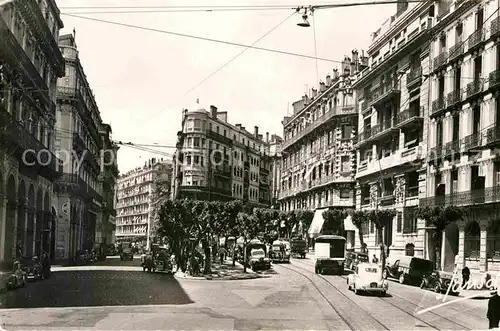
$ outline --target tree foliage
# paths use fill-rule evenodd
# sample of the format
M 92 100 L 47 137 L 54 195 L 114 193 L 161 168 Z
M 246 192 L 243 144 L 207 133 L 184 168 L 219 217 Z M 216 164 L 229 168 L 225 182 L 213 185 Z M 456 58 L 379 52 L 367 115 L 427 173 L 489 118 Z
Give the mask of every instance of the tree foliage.
M 365 247 L 364 238 L 365 233 L 364 232 L 364 227 L 368 225 L 370 220 L 369 216 L 367 212 L 363 210 L 351 210 L 350 213 L 352 221 L 354 225 L 358 229 L 358 233 L 360 241 L 362 247 Z
M 341 208 L 332 208 L 334 209 L 329 209 L 323 212 L 322 215 L 324 219 L 323 232 L 326 234 L 338 235 L 343 236 L 345 231 L 344 222 L 345 219 L 348 215 L 348 210 Z

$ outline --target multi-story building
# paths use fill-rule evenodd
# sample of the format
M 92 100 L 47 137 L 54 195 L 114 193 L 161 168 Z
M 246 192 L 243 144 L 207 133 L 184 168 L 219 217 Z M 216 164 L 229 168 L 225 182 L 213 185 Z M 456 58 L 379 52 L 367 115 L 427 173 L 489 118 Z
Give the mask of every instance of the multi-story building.
M 429 42 L 435 8 L 431 2 L 412 3 L 400 2 L 395 15 L 390 17 L 372 36 L 372 42 L 368 49 L 369 67 L 359 74 L 354 84 L 359 112 L 358 134 L 356 139 L 357 169 L 356 208 L 362 210 L 391 208 L 398 212 L 392 223 L 385 227 L 383 235 L 386 252 L 389 256 L 408 255 L 427 257 L 433 256 L 424 250 L 424 241 L 432 239 L 421 220 L 417 221 L 416 214 L 420 198 L 426 195 L 425 185 L 426 169 L 425 158 L 427 138 L 429 71 Z M 379 254 L 382 238 L 378 237 L 374 224 L 371 222 L 361 231 L 370 254 Z
M 271 160 L 271 181 L 272 185 L 271 190 L 271 208 L 278 208 L 279 191 L 281 183 L 281 144 L 283 143 L 283 139 L 276 135 L 272 135 L 269 145 L 269 148 Z
M 155 198 L 157 180 L 161 179 L 169 190 L 171 186 L 172 176 L 172 165 L 170 161 L 158 160 L 154 158 L 145 163 L 145 165 L 132 170 L 120 176 L 118 180 L 117 203 L 117 212 L 115 238 L 117 242 L 134 242 L 149 248 L 150 246 L 155 215 Z
M 174 159 L 174 180 L 172 192 L 174 198 L 189 198 L 203 200 L 228 200 L 239 199 L 256 206 L 270 206 L 272 193 L 272 159 L 270 155 L 270 145 L 269 132 L 264 139 L 256 125 L 253 134 L 249 132 L 240 124 L 233 125 L 227 122 L 227 112 L 218 111 L 215 106 L 210 106 L 210 112 L 203 108 L 183 111 L 182 130 L 178 134 L 177 150 Z
M 324 210 L 331 207 L 340 207 L 353 208 L 355 203 L 354 196 L 356 156 L 353 144 L 353 140 L 356 131 L 358 115 L 355 106 L 352 85 L 354 74 L 365 68 L 366 58 L 353 51 L 352 58 L 346 57 L 342 63 L 341 73 L 335 68 L 332 76 L 328 75 L 325 82 L 320 82 L 319 91 L 313 88 L 311 97 L 306 95 L 300 100 L 293 104 L 294 112 L 292 116 L 285 117 L 283 122 L 284 130 L 284 141 L 281 147 L 282 158 L 281 171 L 281 181 L 279 197 L 280 209 L 285 210 L 303 209 L 316 210 L 311 229 L 316 228 L 314 233 L 308 233 L 313 236 L 318 235 L 322 227 Z M 349 239 L 353 246 L 355 228 L 349 227 Z
M 73 34 L 68 34 L 60 37 L 59 46 L 66 62 L 66 71 L 64 77 L 60 78 L 57 84 L 58 93 L 57 97 L 58 105 L 56 117 L 57 123 L 55 146 L 56 152 L 63 161 L 63 176 L 54 184 L 54 204 L 57 209 L 58 220 L 56 224 L 57 234 L 55 258 L 59 260 L 65 260 L 73 258 L 79 250 L 93 249 L 95 244 L 104 244 L 109 243 L 113 226 L 109 223 L 109 217 L 115 215 L 113 204 L 113 196 L 114 184 L 118 176 L 117 159 L 117 152 L 118 148 L 111 140 L 111 127 L 103 122 L 94 96 L 88 82 L 78 55 L 78 51 Z
M 431 58 L 430 85 L 431 104 L 429 130 L 429 144 L 430 148 L 426 199 L 421 200 L 424 205 L 459 206 L 465 207 L 467 212 L 463 220 L 449 225 L 445 230 L 441 252 L 442 269 L 452 269 L 455 263 L 461 268 L 465 265 L 473 271 L 500 271 L 500 233 L 498 211 L 500 199 L 500 163 L 498 159 L 500 140 L 500 105 L 499 98 L 500 76 L 500 23 L 498 1 L 455 1 L 436 3 L 437 22 L 433 29 L 435 38 L 430 45 Z
M 56 120 L 56 79 L 63 76 L 65 63 L 58 46 L 59 31 L 63 26 L 60 16 L 60 12 L 53 0 L 32 1 L 21 0 L 3 4 L 0 9 L 0 196 L 2 197 L 0 205 L 0 262 L 10 264 L 15 256 L 39 254 L 43 248 L 54 258 L 55 222 L 56 212 L 52 207 L 52 183 L 60 174 L 60 162 L 54 153 L 55 124 Z

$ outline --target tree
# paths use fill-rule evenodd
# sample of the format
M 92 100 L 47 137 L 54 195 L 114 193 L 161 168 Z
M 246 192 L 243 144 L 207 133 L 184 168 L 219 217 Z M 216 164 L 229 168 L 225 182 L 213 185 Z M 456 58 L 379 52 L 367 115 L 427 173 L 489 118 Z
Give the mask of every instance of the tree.
M 322 232 L 325 234 L 338 235 L 343 237 L 345 229 L 344 226 L 344 221 L 348 214 L 345 209 L 337 208 L 325 210 L 322 214 L 324 221 Z
M 239 230 L 238 222 L 237 218 L 239 213 L 243 210 L 243 204 L 237 200 L 232 201 L 223 203 L 222 208 L 222 216 L 221 221 L 223 225 L 226 241 L 227 242 L 229 235 L 235 238 L 234 244 L 232 248 L 233 266 L 235 266 L 235 255 L 236 241 L 239 235 L 240 235 Z
M 314 212 L 310 210 L 303 210 L 301 216 L 301 220 L 303 224 L 303 230 L 307 233 L 312 223 L 312 221 L 314 217 Z
M 369 220 L 369 216 L 367 212 L 363 210 L 351 210 L 351 218 L 354 225 L 358 230 L 358 234 L 362 250 L 362 251 L 366 251 L 366 246 L 364 242 L 364 226 L 368 224 Z
M 158 218 L 158 213 L 163 205 L 170 200 L 171 196 L 171 183 L 169 179 L 168 173 L 168 169 L 172 165 L 161 163 L 156 166 L 160 167 L 158 169 L 156 178 L 154 180 L 154 190 L 152 200 L 153 209 L 155 218 Z M 155 237 L 157 234 L 157 226 L 153 226 L 150 232 L 150 237 Z M 150 249 L 150 247 L 147 248 Z
M 381 261 L 382 266 L 382 270 L 384 270 L 386 262 L 386 254 L 384 238 L 383 233 L 384 228 L 389 224 L 393 222 L 395 217 L 397 213 L 395 209 L 387 209 L 379 210 L 381 209 L 377 209 L 369 211 L 369 219 L 374 223 L 377 233 L 378 238 L 380 239 Z
M 417 211 L 417 218 L 425 219 L 426 223 L 434 227 L 434 241 L 435 245 L 434 250 L 433 259 L 436 265 L 436 268 L 441 269 L 441 257 L 440 253 L 442 245 L 442 239 L 443 233 L 448 225 L 461 219 L 464 214 L 464 210 L 462 207 L 452 206 L 443 207 L 439 206 L 430 207 L 426 206 L 424 207 L 419 207 Z

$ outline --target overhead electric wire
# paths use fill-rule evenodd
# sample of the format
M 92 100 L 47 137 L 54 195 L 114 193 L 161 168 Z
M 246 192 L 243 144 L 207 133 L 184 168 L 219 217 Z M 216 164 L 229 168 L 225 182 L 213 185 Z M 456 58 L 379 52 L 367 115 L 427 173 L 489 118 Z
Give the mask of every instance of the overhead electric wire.
M 285 5 L 205 5 L 207 6 L 199 5 L 184 6 L 178 5 L 161 5 L 139 6 L 60 6 L 59 9 L 155 9 L 182 9 L 180 8 L 188 9 L 206 9 L 215 8 L 219 9 L 230 8 L 295 8 L 298 6 L 295 4 L 287 4 Z
M 201 9 L 181 10 L 183 9 L 175 10 L 160 10 L 142 10 L 108 11 L 79 11 L 63 12 L 66 14 L 86 14 L 84 15 L 93 14 L 129 14 L 152 13 L 184 13 L 217 12 L 230 12 L 253 11 L 264 11 L 293 10 L 296 8 L 284 7 L 282 8 L 249 8 L 245 9 L 241 8 L 231 9 Z
M 202 80 L 186 92 L 185 95 L 189 94 L 191 92 L 201 85 L 206 81 L 212 77 L 231 63 L 251 48 L 247 47 L 228 61 Z M 278 28 L 279 27 L 294 15 L 296 13 L 292 13 L 283 20 L 268 31 L 252 43 L 251 46 L 254 46 L 263 39 Z
M 64 15 L 76 18 L 98 22 L 108 24 L 125 27 L 147 31 L 154 32 L 188 38 L 224 44 L 232 46 L 243 47 L 258 50 L 270 52 L 280 54 L 312 59 L 317 59 L 323 61 L 337 63 L 342 63 L 342 61 L 333 60 L 324 58 L 318 58 L 309 55 L 266 48 L 253 46 L 244 44 L 226 41 L 203 37 L 180 33 L 164 30 L 159 29 L 140 26 L 124 23 L 89 17 L 71 14 L 67 14 L 61 13 Z

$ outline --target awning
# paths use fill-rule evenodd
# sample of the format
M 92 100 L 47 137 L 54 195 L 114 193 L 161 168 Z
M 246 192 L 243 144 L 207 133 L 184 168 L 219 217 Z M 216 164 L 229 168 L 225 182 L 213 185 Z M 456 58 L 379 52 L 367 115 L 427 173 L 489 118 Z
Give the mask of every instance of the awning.
M 320 235 L 324 223 L 323 212 L 329 209 L 327 208 L 322 208 L 316 210 L 308 232 L 309 237 L 312 238 L 316 237 L 316 236 Z
M 345 231 L 356 231 L 356 226 L 353 224 L 351 215 L 349 215 L 345 218 L 344 223 L 344 227 Z

